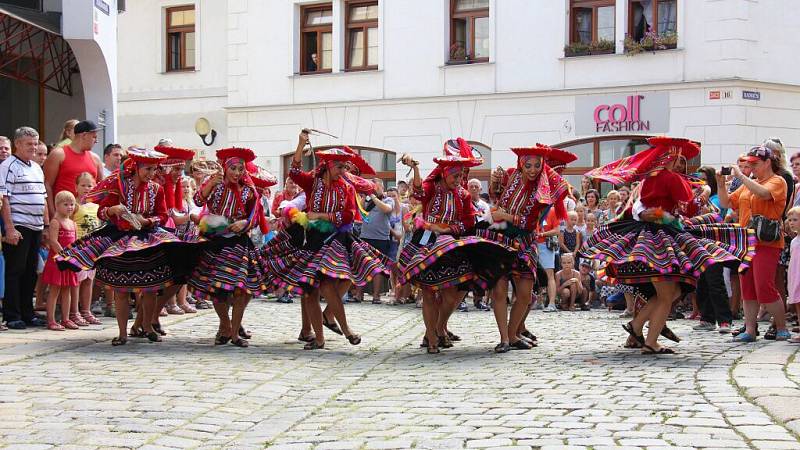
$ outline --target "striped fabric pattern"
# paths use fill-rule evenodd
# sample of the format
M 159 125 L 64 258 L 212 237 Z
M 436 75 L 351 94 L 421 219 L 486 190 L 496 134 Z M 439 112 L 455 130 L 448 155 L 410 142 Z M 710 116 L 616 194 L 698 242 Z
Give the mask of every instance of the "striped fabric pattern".
M 83 271 L 97 268 L 97 279 L 117 289 L 130 291 L 137 290 L 154 291 L 175 284 L 183 284 L 195 263 L 197 249 L 203 240 L 196 237 L 190 240 L 181 240 L 173 234 L 161 228 L 153 230 L 137 232 L 121 232 L 112 225 L 107 226 L 74 242 L 55 257 L 55 261 L 61 270 Z
M 294 292 L 304 293 L 311 288 L 318 288 L 323 277 L 350 280 L 356 285 L 363 287 L 376 275 L 380 273 L 388 275 L 394 264 L 385 256 L 368 244 L 350 235 L 342 235 L 325 243 L 316 251 L 297 241 L 287 231 L 281 231 L 261 249 L 261 256 L 267 277 L 275 288 L 282 288 Z
M 707 267 L 717 263 L 730 264 L 741 263 L 739 270 L 745 270 L 755 253 L 756 238 L 751 230 L 730 224 L 686 225 L 682 231 L 669 227 L 629 220 L 602 225 L 587 242 L 580 252 L 581 256 L 606 262 L 605 275 L 622 283 L 640 283 L 658 281 L 676 281 L 695 286 L 697 279 Z
M 414 239 L 404 247 L 398 259 L 399 280 L 401 284 L 410 283 L 435 290 L 458 286 L 464 291 L 476 287 L 483 289 L 493 286 L 496 281 L 510 270 L 516 252 L 510 247 L 476 236 L 468 236 L 457 238 L 450 235 L 443 234 L 437 236 L 435 241 L 426 245 L 419 245 L 419 239 Z
M 538 262 L 538 248 L 535 239 L 530 235 L 515 237 L 513 238 L 492 230 L 484 229 L 476 230 L 476 235 L 480 237 L 500 244 L 515 249 L 516 255 L 511 268 L 511 273 L 513 276 L 536 279 L 537 266 Z
M 267 290 L 268 285 L 260 254 L 248 236 L 243 235 L 230 238 L 217 238 L 212 240 L 201 254 L 199 261 L 188 283 L 189 288 L 195 297 L 212 301 L 217 303 L 226 301 L 231 294 L 238 290 L 250 296 L 258 296 Z

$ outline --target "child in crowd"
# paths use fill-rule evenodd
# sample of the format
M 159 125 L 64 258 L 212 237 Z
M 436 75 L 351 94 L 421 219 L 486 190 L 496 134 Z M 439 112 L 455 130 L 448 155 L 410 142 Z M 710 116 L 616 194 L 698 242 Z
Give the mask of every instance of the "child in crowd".
M 76 179 L 76 190 L 79 204 L 73 216 L 76 227 L 76 237 L 79 239 L 99 228 L 101 224 L 97 216 L 99 206 L 95 203 L 85 201 L 85 196 L 95 187 L 96 183 L 94 175 L 88 172 L 81 172 Z M 93 325 L 103 324 L 91 313 L 91 307 L 95 274 L 95 270 L 85 270 L 76 274 L 79 284 L 78 309 L 72 311 L 72 320 L 80 326 L 82 322 Z
M 791 241 L 790 250 L 790 260 L 788 270 L 788 306 L 793 307 L 796 315 L 800 319 L 800 235 L 796 235 Z M 800 207 L 792 207 L 787 213 L 787 222 L 791 231 L 796 234 L 800 233 Z M 800 343 L 800 335 L 791 338 L 789 342 L 796 343 Z
M 583 204 L 579 203 L 575 207 L 575 212 L 577 215 L 577 221 L 575 227 L 582 236 L 582 241 L 585 242 L 588 237 L 586 233 L 586 208 Z
M 556 281 L 561 301 L 562 309 L 570 311 L 575 311 L 575 306 L 576 302 L 584 305 L 587 297 L 582 284 L 580 272 L 574 269 L 574 265 L 575 261 L 572 253 L 566 253 L 561 256 L 561 264 L 562 268 L 556 275 Z
M 591 260 L 581 260 L 579 265 L 580 279 L 583 289 L 586 294 L 585 305 L 592 307 L 600 307 L 596 290 L 596 281 Z
M 583 242 L 581 233 L 576 228 L 578 217 L 577 211 L 569 211 L 567 214 L 567 219 L 565 222 L 565 226 L 561 229 L 559 237 L 559 243 L 562 254 L 572 253 L 574 256 L 580 248 Z
M 598 223 L 598 219 L 596 215 L 592 213 L 587 213 L 586 218 L 586 234 L 587 238 L 592 236 L 596 230 Z
M 78 288 L 77 273 L 67 270 L 62 271 L 57 267 L 54 258 L 62 249 L 76 240 L 76 224 L 71 218 L 75 208 L 75 197 L 70 191 L 60 191 L 55 198 L 55 217 L 50 221 L 48 233 L 50 250 L 42 276 L 43 282 L 49 286 L 49 291 L 47 299 L 47 313 L 48 329 L 56 331 L 62 331 L 66 328 L 71 329 L 78 329 L 78 325 L 70 318 L 69 313 L 72 309 L 71 304 L 74 303 L 77 310 Z M 55 318 L 56 301 L 60 299 L 62 321 L 59 325 Z
M 176 205 L 176 210 L 173 219 L 176 225 L 176 235 L 182 238 L 186 238 L 198 234 L 197 222 L 199 223 L 202 208 L 197 206 L 193 200 L 196 190 L 196 183 L 194 179 L 190 177 L 184 176 L 180 178 L 182 192 L 182 205 Z M 173 314 L 196 313 L 198 309 L 210 309 L 211 305 L 204 300 L 195 303 L 195 306 L 189 303 L 189 298 L 187 286 L 183 285 L 179 290 L 176 295 L 168 300 L 167 310 L 172 312 Z

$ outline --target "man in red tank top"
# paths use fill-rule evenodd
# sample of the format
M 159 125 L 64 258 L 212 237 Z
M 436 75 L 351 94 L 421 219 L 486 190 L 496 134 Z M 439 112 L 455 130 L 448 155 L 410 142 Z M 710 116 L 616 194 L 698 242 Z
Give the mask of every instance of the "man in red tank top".
M 49 212 L 54 213 L 53 199 L 58 192 L 66 190 L 76 194 L 76 180 L 78 175 L 84 172 L 92 173 L 98 182 L 103 178 L 102 163 L 98 155 L 91 152 L 92 147 L 97 141 L 97 135 L 100 128 L 91 121 L 82 121 L 77 124 L 74 129 L 75 136 L 71 143 L 60 148 L 55 148 L 48 156 L 44 165 L 45 186 L 47 191 L 47 201 Z

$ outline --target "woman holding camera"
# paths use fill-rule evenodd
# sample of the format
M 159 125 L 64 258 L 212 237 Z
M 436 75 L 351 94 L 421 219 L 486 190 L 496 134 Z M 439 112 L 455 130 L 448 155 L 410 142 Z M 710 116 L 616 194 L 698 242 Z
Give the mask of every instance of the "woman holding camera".
M 781 232 L 782 226 L 782 215 L 786 205 L 787 189 L 786 181 L 775 172 L 780 168 L 777 154 L 765 145 L 751 148 L 744 159 L 752 168 L 753 178 L 745 176 L 736 165 L 731 167 L 732 175 L 743 183 L 732 195 L 723 189 L 719 190 L 720 203 L 722 207 L 731 208 L 738 214 L 739 225 L 756 230 L 758 241 L 750 269 L 739 276 L 745 315 L 745 332 L 737 335 L 734 340 L 741 342 L 754 342 L 756 338 L 757 316 L 760 303 L 774 316 L 776 331 L 776 340 L 786 340 L 791 336 L 786 327 L 784 305 L 775 283 L 775 276 L 781 251 L 785 243 Z M 718 185 L 724 182 L 724 176 L 721 172 L 716 175 Z

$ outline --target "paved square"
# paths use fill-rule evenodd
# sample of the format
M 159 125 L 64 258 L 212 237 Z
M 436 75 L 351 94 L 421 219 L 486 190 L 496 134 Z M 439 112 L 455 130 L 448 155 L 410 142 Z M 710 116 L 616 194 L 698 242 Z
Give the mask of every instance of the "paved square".
M 545 314 L 535 310 L 528 322 L 541 341 L 537 349 L 494 355 L 497 332 L 491 312 L 454 313 L 450 328 L 464 340 L 438 355 L 428 355 L 418 347 L 423 331 L 420 311 L 412 306 L 350 304 L 346 306 L 352 327 L 364 337 L 361 345 L 353 347 L 343 337 L 327 334 L 326 351 L 306 351 L 294 340 L 299 330 L 299 306 L 255 300 L 244 317 L 254 335 L 250 349 L 212 345 L 217 317 L 207 311 L 170 325 L 165 342 L 157 344 L 131 339 L 126 347 L 110 347 L 111 319 L 106 319 L 106 329 L 59 333 L 43 331 L 0 333 L 0 427 L 0 448 L 343 448 L 588 448 L 800 448 L 796 432 L 800 430 L 800 365 L 793 360 L 796 347 L 786 343 L 731 344 L 729 336 L 691 330 L 692 321 L 669 322 L 682 339 L 676 356 L 649 357 L 621 348 L 625 335 L 616 314 L 600 311 Z

